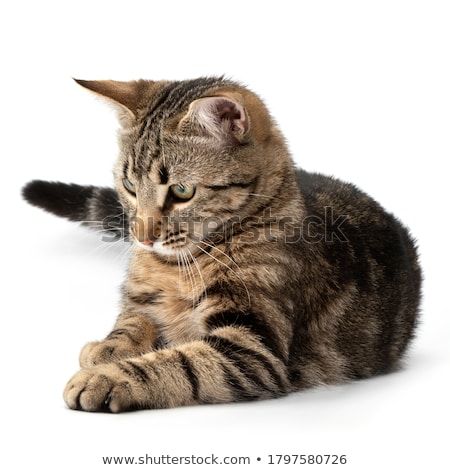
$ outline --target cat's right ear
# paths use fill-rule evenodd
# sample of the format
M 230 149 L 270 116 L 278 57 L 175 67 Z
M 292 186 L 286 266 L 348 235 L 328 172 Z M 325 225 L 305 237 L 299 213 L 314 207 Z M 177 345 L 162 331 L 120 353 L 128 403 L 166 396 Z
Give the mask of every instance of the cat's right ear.
M 190 119 L 198 125 L 206 135 L 210 135 L 220 141 L 228 140 L 231 138 L 241 141 L 249 131 L 249 118 L 246 110 L 237 100 L 227 96 L 217 96 L 215 97 L 209 97 L 201 98 L 191 103 L 188 114 L 185 119 Z
M 127 127 L 133 124 L 138 116 L 139 107 L 146 92 L 153 82 L 144 80 L 124 82 L 120 81 L 106 80 L 90 81 L 74 79 L 76 83 L 105 99 L 113 105 L 118 114 L 119 121 L 123 127 Z

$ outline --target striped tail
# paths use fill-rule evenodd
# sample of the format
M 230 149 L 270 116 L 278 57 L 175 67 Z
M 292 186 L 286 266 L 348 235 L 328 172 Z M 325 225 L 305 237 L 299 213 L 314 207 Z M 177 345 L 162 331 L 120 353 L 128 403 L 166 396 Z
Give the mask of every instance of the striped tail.
M 60 217 L 79 222 L 88 227 L 98 230 L 106 231 L 126 239 L 128 235 L 128 219 L 119 200 L 117 193 L 114 189 L 106 187 L 85 186 L 58 182 L 51 182 L 39 180 L 33 180 L 25 185 L 22 191 L 23 198 L 30 203 Z

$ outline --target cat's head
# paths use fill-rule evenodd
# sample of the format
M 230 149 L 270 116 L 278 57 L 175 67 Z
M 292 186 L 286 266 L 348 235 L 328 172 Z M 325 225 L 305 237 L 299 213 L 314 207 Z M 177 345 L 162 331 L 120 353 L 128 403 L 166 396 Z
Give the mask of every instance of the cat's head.
M 256 216 L 274 201 L 282 199 L 283 185 L 290 179 L 285 175 L 292 171 L 292 165 L 282 137 L 261 100 L 247 89 L 233 82 L 219 78 L 203 78 L 194 80 L 172 82 L 143 80 L 130 82 L 76 80 L 79 84 L 112 102 L 118 111 L 121 128 L 119 135 L 120 153 L 114 171 L 116 188 L 130 219 L 133 238 L 139 247 L 169 258 L 178 258 L 181 253 L 200 253 L 211 244 L 243 228 L 245 220 Z

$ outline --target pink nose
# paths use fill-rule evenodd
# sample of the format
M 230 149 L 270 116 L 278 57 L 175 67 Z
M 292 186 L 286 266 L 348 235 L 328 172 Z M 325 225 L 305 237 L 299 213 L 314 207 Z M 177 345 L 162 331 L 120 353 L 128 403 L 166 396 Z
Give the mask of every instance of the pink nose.
M 148 246 L 152 246 L 154 242 L 151 240 L 143 240 L 139 242 L 142 243 L 144 245 Z

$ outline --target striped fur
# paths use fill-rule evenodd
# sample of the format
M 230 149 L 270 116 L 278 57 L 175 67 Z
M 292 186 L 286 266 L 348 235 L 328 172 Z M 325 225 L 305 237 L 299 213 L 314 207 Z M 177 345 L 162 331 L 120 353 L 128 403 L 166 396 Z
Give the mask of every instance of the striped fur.
M 58 215 L 129 237 L 132 243 L 131 261 L 123 291 L 122 310 L 113 330 L 104 340 L 86 344 L 80 355 L 81 370 L 71 378 L 63 394 L 69 408 L 91 411 L 114 411 L 273 398 L 294 391 L 323 384 L 334 384 L 392 371 L 398 367 L 414 334 L 420 297 L 421 276 L 414 244 L 406 229 L 361 190 L 335 179 L 295 169 L 283 138 L 260 99 L 244 87 L 220 77 L 173 82 L 151 82 L 77 81 L 81 85 L 115 104 L 122 125 L 119 156 L 114 169 L 116 190 L 36 181 L 25 186 L 24 195 L 28 201 Z

